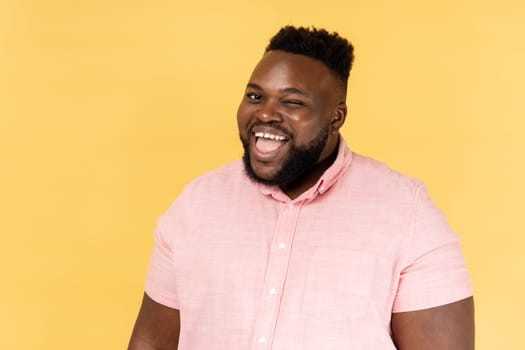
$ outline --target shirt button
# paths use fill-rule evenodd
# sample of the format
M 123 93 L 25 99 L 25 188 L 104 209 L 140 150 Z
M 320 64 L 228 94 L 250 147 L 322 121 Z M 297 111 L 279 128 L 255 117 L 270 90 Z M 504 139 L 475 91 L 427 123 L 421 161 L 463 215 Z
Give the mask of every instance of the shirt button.
M 322 186 L 320 188 L 320 192 L 324 192 L 325 188 L 326 187 Z
M 259 343 L 263 344 L 266 343 L 266 338 L 267 337 L 263 336 L 258 339 Z
M 294 208 L 294 204 L 288 204 L 287 208 L 288 206 L 288 209 L 293 209 Z
M 269 293 L 270 295 L 274 295 L 277 294 L 277 290 L 274 288 L 270 288 Z
M 284 249 L 286 245 L 284 242 L 280 242 L 282 243 L 279 243 L 278 248 L 280 249 Z

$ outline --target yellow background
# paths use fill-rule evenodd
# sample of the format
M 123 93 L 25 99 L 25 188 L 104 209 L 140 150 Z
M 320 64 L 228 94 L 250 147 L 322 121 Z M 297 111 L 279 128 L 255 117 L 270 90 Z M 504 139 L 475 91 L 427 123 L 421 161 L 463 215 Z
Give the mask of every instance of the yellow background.
M 386 162 L 392 167 L 423 180 L 461 238 L 476 292 L 477 350 L 525 349 L 523 330 L 525 283 L 525 187 L 524 144 L 525 120 L 525 2 L 520 0 L 436 1 L 404 0 L 311 1 L 195 1 L 123 0 L 60 1 L 0 0 L 0 349 L 125 349 L 138 308 L 157 216 L 163 212 L 189 179 L 241 155 L 234 116 L 247 79 L 271 35 L 283 24 L 312 24 L 334 30 L 351 39 L 357 51 L 349 89 L 349 116 L 343 131 L 353 149 Z

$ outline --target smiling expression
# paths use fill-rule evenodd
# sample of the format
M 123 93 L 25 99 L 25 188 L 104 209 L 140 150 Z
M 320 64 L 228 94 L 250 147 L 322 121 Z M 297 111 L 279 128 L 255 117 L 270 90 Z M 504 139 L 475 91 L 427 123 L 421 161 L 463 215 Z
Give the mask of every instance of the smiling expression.
M 237 115 L 240 136 L 245 146 L 245 159 L 248 173 L 254 180 L 283 187 L 289 184 L 275 181 L 277 177 L 282 175 L 282 170 L 298 156 L 298 152 L 310 150 L 315 146 L 317 154 L 311 154 L 306 168 L 301 171 L 293 168 L 288 170 L 298 174 L 287 174 L 296 182 L 309 177 L 304 172 L 311 172 L 334 152 L 338 141 L 339 129 L 344 122 L 346 110 L 344 89 L 341 82 L 330 69 L 320 61 L 305 56 L 279 51 L 268 51 L 254 69 L 247 86 L 245 94 L 240 104 Z M 318 179 L 309 179 L 305 185 L 311 185 Z

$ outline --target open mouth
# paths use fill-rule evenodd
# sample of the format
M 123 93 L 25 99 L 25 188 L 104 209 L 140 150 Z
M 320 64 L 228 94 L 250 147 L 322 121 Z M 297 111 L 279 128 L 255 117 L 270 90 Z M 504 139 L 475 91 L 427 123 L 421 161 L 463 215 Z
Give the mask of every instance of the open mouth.
M 263 161 L 267 161 L 271 160 L 276 157 L 279 152 L 283 149 L 289 140 L 289 138 L 279 133 L 277 133 L 272 130 L 266 130 L 262 131 L 253 131 L 254 140 L 253 149 L 256 157 Z

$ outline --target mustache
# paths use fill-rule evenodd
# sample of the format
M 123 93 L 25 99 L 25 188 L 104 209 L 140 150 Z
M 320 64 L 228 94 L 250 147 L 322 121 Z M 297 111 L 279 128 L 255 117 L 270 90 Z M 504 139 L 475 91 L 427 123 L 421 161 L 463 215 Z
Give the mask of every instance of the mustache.
M 278 130 L 286 135 L 289 139 L 293 139 L 293 135 L 290 131 L 283 127 L 278 123 L 273 121 L 266 123 L 258 121 L 255 121 L 251 126 L 250 124 L 249 131 L 251 135 L 253 132 L 253 128 L 259 126 L 266 127 L 270 127 L 274 129 Z

